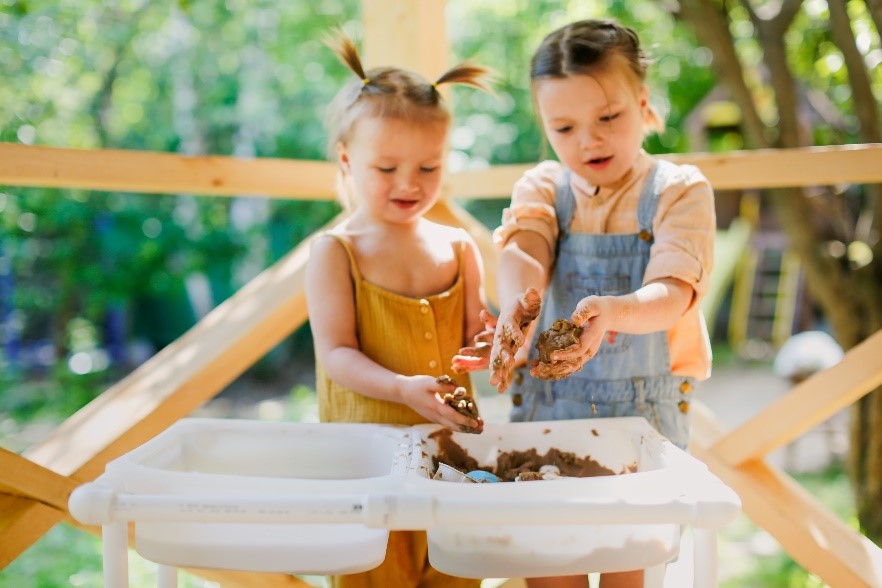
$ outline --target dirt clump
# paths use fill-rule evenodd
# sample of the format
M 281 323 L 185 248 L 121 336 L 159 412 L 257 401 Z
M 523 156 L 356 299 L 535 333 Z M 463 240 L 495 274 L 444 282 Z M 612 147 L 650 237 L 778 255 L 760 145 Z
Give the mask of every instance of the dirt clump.
M 462 430 L 468 433 L 480 433 L 483 429 L 483 421 L 480 416 L 477 404 L 473 397 L 467 393 L 466 389 L 462 386 L 458 386 L 452 393 L 441 394 L 442 400 L 448 405 L 461 414 L 475 420 L 479 423 L 479 428 L 471 428 L 467 427 Z M 456 383 L 451 377 L 446 375 L 442 375 L 436 379 L 437 383 L 457 386 Z
M 572 362 L 566 361 L 557 361 L 552 359 L 553 352 L 569 348 L 579 343 L 579 338 L 584 330 L 567 319 L 561 319 L 555 321 L 550 328 L 542 332 L 538 337 L 536 345 L 538 352 L 538 360 L 532 367 L 531 373 L 535 376 L 548 380 L 555 380 L 564 378 L 573 371 L 569 368 Z
M 534 447 L 526 451 L 508 451 L 499 453 L 495 467 L 480 467 L 479 463 L 461 446 L 453 440 L 453 433 L 448 429 L 439 429 L 431 434 L 430 438 L 435 440 L 438 446 L 437 453 L 432 456 L 433 471 L 437 471 L 439 464 L 443 463 L 461 472 L 466 473 L 476 470 L 488 471 L 499 477 L 503 482 L 549 479 L 541 470 L 548 466 L 555 466 L 558 473 L 553 477 L 587 477 L 616 475 L 616 472 L 600 464 L 590 456 L 580 457 L 574 453 L 553 448 L 540 455 Z M 626 471 L 635 471 L 630 466 Z

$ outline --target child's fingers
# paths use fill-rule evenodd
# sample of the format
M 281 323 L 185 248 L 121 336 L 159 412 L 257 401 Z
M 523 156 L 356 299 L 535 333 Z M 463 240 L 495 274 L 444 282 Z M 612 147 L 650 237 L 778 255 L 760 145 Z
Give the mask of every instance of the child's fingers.
M 488 343 L 481 343 L 474 346 L 460 348 L 458 355 L 472 357 L 478 357 L 489 358 L 492 350 L 492 345 Z
M 557 361 L 551 364 L 540 362 L 535 363 L 531 369 L 530 372 L 533 377 L 548 380 L 556 380 L 565 378 L 580 370 L 583 364 L 580 360 L 576 359 L 577 360 Z
M 492 344 L 495 335 L 495 331 L 491 330 L 486 330 L 480 332 L 472 338 L 476 345 L 488 345 Z
M 451 369 L 456 373 L 463 373 L 485 369 L 489 366 L 489 357 L 471 356 L 462 354 L 453 357 L 451 363 Z
M 472 419 L 463 415 L 445 403 L 439 409 L 437 422 L 443 426 L 456 431 L 465 432 L 480 432 L 483 428 L 483 421 Z
M 568 347 L 551 353 L 551 359 L 555 361 L 571 361 L 580 358 L 585 354 L 585 350 L 583 348 L 583 342 L 580 341 Z
M 536 288 L 530 287 L 521 296 L 518 301 L 523 312 L 523 318 L 528 323 L 538 317 L 541 309 L 541 298 Z
M 491 331 L 494 330 L 497 324 L 497 317 L 485 310 L 481 310 L 479 314 L 480 318 L 484 324 L 486 329 Z
M 599 314 L 599 307 L 596 296 L 590 296 L 581 300 L 580 300 L 571 316 L 571 321 L 577 326 L 583 326 L 593 318 Z

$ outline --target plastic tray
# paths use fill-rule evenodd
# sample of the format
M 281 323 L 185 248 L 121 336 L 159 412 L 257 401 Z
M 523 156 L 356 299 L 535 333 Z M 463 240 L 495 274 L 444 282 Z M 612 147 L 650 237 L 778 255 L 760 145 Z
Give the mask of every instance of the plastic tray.
M 136 550 L 146 558 L 164 565 L 317 574 L 351 573 L 371 569 L 383 561 L 389 529 L 425 529 L 428 533 L 430 562 L 442 572 L 465 577 L 524 577 L 645 568 L 665 563 L 677 555 L 681 524 L 716 530 L 735 518 L 741 506 L 737 496 L 701 463 L 660 436 L 640 417 L 486 425 L 482 435 L 454 434 L 452 438 L 483 466 L 494 466 L 498 452 L 535 448 L 540 454 L 552 447 L 591 458 L 621 475 L 514 483 L 470 484 L 432 480 L 436 424 L 407 427 L 361 424 L 310 424 L 186 418 L 138 448 L 108 464 L 103 477 L 74 491 L 70 511 L 80 522 L 105 525 L 121 521 L 135 521 Z

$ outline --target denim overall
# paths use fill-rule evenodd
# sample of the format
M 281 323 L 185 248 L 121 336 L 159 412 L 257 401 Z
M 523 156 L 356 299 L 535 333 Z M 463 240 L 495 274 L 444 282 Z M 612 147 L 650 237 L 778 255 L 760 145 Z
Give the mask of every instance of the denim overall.
M 671 375 L 667 331 L 640 335 L 608 332 L 595 356 L 581 370 L 562 380 L 548 381 L 531 377 L 528 368 L 519 369 L 512 386 L 512 421 L 534 421 L 633 416 L 643 416 L 656 429 L 681 448 L 685 448 L 689 439 L 688 395 L 693 386 L 693 378 Z M 640 289 L 648 262 L 653 239 L 652 230 L 660 190 L 676 168 L 675 164 L 659 160 L 649 173 L 641 194 L 638 209 L 639 232 L 634 234 L 597 234 L 568 232 L 576 200 L 570 186 L 570 170 L 564 173 L 556 188 L 556 213 L 560 231 L 555 265 L 543 303 L 536 334 L 549 328 L 555 320 L 570 317 L 580 300 L 589 295 L 622 295 Z M 539 355 L 533 344 L 527 366 Z

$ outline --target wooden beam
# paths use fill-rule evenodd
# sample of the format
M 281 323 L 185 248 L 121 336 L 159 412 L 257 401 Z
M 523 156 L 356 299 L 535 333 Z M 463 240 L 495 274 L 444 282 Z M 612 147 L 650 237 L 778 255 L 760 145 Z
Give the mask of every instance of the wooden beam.
M 224 196 L 258 196 L 310 200 L 334 200 L 336 165 L 322 161 L 303 161 L 265 158 L 247 159 L 219 156 L 190 156 L 168 153 L 105 149 L 89 150 L 31 146 L 0 142 L 0 185 L 7 185 L 168 194 L 194 194 Z
M 42 537 L 58 522 L 64 517 L 64 512 L 52 507 L 23 497 L 0 494 L 0 571 L 7 566 Z
M 699 401 L 693 401 L 689 412 L 693 417 L 692 453 L 707 464 L 711 471 L 737 492 L 741 499 L 743 511 L 757 525 L 772 534 L 791 558 L 832 586 L 873 587 L 882 586 L 882 550 L 867 538 L 848 527 L 787 475 L 761 460 L 751 461 L 734 468 L 714 453 L 713 447 L 716 440 L 725 434 L 724 428 L 715 418 L 710 410 Z
M 69 496 L 78 483 L 38 465 L 4 448 L 0 448 L 0 492 L 26 497 L 45 504 L 66 513 Z
M 309 200 L 330 200 L 335 198 L 334 191 L 336 168 L 332 162 L 259 158 L 247 160 L 221 156 L 185 156 L 167 153 L 115 150 L 82 150 L 0 143 L 0 185 L 31 186 L 168 194 L 180 193 L 225 196 L 262 196 Z M 717 189 L 737 189 L 824 185 L 882 183 L 882 144 L 864 144 L 793 149 L 745 151 L 716 154 L 669 155 L 665 159 L 698 166 Z M 534 164 L 496 166 L 479 170 L 466 170 L 451 174 L 450 180 L 453 197 L 473 199 L 492 198 L 508 199 L 514 182 Z M 420 3 L 400 3 L 401 6 L 424 5 Z M 381 0 L 364 0 L 370 4 Z
M 721 154 L 688 154 L 666 155 L 663 158 L 682 164 L 690 164 L 698 166 L 717 190 L 760 188 L 819 186 L 826 185 L 882 183 L 882 144 L 859 144 L 851 145 L 769 150 L 738 151 Z M 453 197 L 477 199 L 509 198 L 512 186 L 523 173 L 535 164 L 503 165 L 481 169 L 456 172 L 451 177 Z
M 403 2 L 399 0 L 362 0 L 362 11 L 364 27 L 364 52 L 366 68 L 385 66 L 401 67 L 415 72 L 430 80 L 437 79 L 448 65 L 449 45 L 446 34 L 446 21 L 444 11 L 447 0 L 424 0 Z
M 304 287 L 305 269 L 310 245 L 319 230 L 273 266 L 260 274 L 230 298 L 211 312 L 185 334 L 75 414 L 50 434 L 46 440 L 25 452 L 25 457 L 63 475 L 69 476 L 80 482 L 90 481 L 102 473 L 107 462 L 142 444 L 211 398 L 285 337 L 306 321 L 307 315 Z M 346 216 L 340 215 L 329 226 L 338 224 Z
M 882 383 L 882 329 L 849 351 L 837 365 L 818 373 L 796 386 L 786 395 L 769 405 L 757 415 L 721 439 L 712 448 L 716 456 L 733 466 L 763 457 L 775 449 L 787 444 L 805 432 L 856 401 Z
M 715 189 L 735 189 L 821 186 L 826 185 L 882 183 L 882 144 L 855 144 L 834 146 L 741 151 L 719 154 L 670 155 L 665 158 L 680 163 L 689 163 L 698 166 L 711 182 Z

